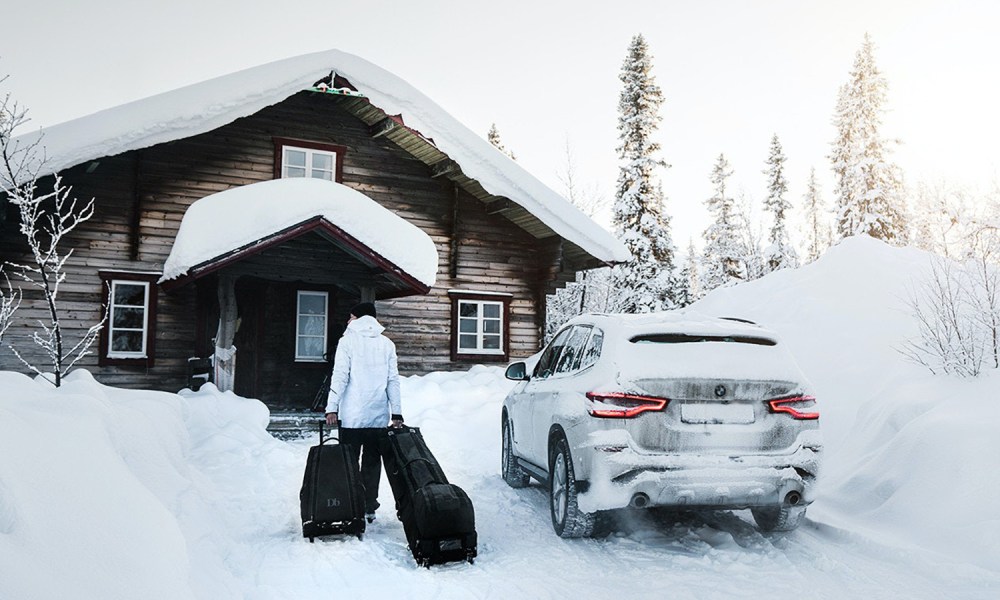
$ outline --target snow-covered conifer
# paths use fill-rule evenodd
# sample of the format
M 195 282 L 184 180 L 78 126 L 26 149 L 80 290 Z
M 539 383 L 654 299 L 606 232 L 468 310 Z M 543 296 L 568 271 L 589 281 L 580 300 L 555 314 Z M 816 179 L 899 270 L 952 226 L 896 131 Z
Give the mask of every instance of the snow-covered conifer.
M 874 62 L 874 44 L 866 33 L 863 45 L 856 55 L 854 64 L 848 80 L 840 89 L 833 121 L 837 131 L 830 157 L 836 180 L 836 224 L 838 238 L 864 234 L 892 243 L 906 243 L 906 230 L 902 174 L 899 168 L 887 159 L 891 150 L 889 141 L 883 138 L 880 130 L 887 94 L 887 81 Z
M 807 225 L 807 250 L 806 261 L 811 262 L 817 259 L 831 244 L 831 230 L 827 216 L 827 210 L 824 201 L 821 196 L 819 185 L 814 166 L 810 171 L 804 203 Z
M 737 281 L 745 279 L 744 264 L 745 253 L 742 246 L 734 199 L 727 195 L 726 180 L 733 172 L 724 155 L 720 154 L 711 172 L 711 181 L 714 187 L 714 194 L 704 202 L 714 220 L 703 233 L 704 245 L 700 282 L 701 294 L 706 293 L 718 287 Z
M 787 181 L 784 174 L 784 164 L 786 160 L 778 137 L 775 133 L 772 138 L 765 172 L 768 183 L 768 194 L 764 201 L 764 209 L 771 214 L 771 226 L 768 240 L 769 244 L 763 251 L 763 266 L 766 272 L 771 272 L 785 268 L 793 268 L 798 266 L 798 255 L 789 239 L 786 223 L 786 216 L 792 205 L 785 197 L 787 190 Z
M 513 160 L 516 160 L 514 153 L 506 148 L 502 142 L 498 129 L 495 123 L 492 123 L 487 136 L 488 141 L 494 146 Z
M 620 95 L 618 128 L 620 144 L 617 149 L 621 162 L 614 206 L 614 224 L 617 232 L 632 255 L 632 261 L 612 268 L 612 287 L 616 292 L 615 309 L 621 312 L 648 312 L 672 308 L 676 305 L 673 291 L 674 247 L 670 232 L 670 220 L 663 210 L 664 200 L 661 187 L 656 181 L 656 170 L 668 166 L 655 156 L 660 146 L 651 139 L 661 119 L 658 110 L 663 101 L 662 92 L 651 73 L 652 61 L 645 39 L 640 33 L 632 38 L 619 78 L 623 85 Z
M 684 265 L 681 269 L 677 278 L 676 297 L 677 307 L 683 307 L 688 306 L 700 298 L 699 263 L 700 258 L 693 244 L 693 240 L 689 239 Z

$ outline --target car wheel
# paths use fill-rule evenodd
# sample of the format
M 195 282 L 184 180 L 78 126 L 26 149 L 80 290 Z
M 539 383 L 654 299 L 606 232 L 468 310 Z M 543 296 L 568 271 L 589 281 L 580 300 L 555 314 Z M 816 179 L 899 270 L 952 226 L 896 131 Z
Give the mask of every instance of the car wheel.
M 588 537 L 594 534 L 597 515 L 580 511 L 577 502 L 577 489 L 573 465 L 567 441 L 560 435 L 550 449 L 549 481 L 550 485 L 550 509 L 552 524 L 557 535 L 564 538 Z
M 521 488 L 526 487 L 529 483 L 529 477 L 518 464 L 516 458 L 513 453 L 512 438 L 512 434 L 508 419 L 504 418 L 502 424 L 502 438 L 501 473 L 504 480 L 508 485 L 514 488 Z
M 785 531 L 791 531 L 798 527 L 805 515 L 806 511 L 806 506 L 787 507 L 785 506 L 774 506 L 770 507 L 764 507 L 752 508 L 751 512 L 760 530 L 767 532 L 774 531 L 778 532 Z

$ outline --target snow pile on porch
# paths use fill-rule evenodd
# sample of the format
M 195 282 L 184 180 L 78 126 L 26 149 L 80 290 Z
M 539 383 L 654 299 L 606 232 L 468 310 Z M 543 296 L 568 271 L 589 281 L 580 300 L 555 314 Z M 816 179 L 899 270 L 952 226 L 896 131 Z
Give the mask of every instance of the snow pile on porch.
M 356 190 L 335 182 L 310 178 L 289 178 L 265 181 L 234 188 L 205 197 L 193 203 L 185 213 L 170 253 L 165 263 L 161 283 L 182 276 L 192 268 L 240 249 L 247 248 L 289 228 L 315 217 L 321 217 L 344 231 L 420 282 L 431 288 L 435 283 L 438 264 L 438 255 L 432 239 L 420 229 Z
M 402 115 L 407 126 L 415 129 L 460 165 L 464 173 L 477 181 L 492 194 L 505 197 L 524 207 L 557 233 L 604 261 L 625 261 L 632 258 L 623 244 L 575 207 L 403 79 L 359 57 L 335 49 L 272 62 L 115 107 L 18 137 L 22 145 L 40 140 L 47 156 L 46 171 L 54 172 L 95 159 L 204 133 L 245 117 L 309 88 L 332 72 L 343 76 L 377 107 L 389 115 Z

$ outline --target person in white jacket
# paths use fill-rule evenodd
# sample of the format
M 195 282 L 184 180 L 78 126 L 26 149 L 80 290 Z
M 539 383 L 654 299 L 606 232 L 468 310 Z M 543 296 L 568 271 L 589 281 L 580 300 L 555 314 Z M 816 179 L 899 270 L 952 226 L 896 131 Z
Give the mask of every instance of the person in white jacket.
M 375 521 L 375 512 L 379 505 L 377 497 L 381 473 L 381 458 L 379 443 L 386 430 L 386 426 L 401 427 L 403 423 L 401 412 L 400 389 L 396 351 L 394 343 L 381 333 L 386 329 L 376 320 L 375 304 L 369 302 L 359 304 L 352 309 L 346 330 L 336 349 L 325 419 L 330 426 L 340 426 L 339 442 L 351 447 L 356 461 L 360 459 L 360 469 L 365 491 L 366 517 L 369 523 Z

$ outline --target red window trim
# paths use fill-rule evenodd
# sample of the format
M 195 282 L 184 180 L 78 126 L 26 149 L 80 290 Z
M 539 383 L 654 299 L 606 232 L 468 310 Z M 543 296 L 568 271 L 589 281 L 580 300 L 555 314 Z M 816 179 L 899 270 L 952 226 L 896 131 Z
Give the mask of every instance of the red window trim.
M 472 292 L 448 291 L 451 302 L 451 360 L 457 362 L 495 362 L 504 363 L 509 362 L 510 348 L 510 308 L 512 297 L 507 295 L 497 295 Z M 459 300 L 472 300 L 498 302 L 502 303 L 503 327 L 503 354 L 485 354 L 465 352 L 458 352 L 458 312 Z
M 291 146 L 336 153 L 334 180 L 339 183 L 342 182 L 343 164 L 343 159 L 347 149 L 345 146 L 300 139 L 280 137 L 273 137 L 274 149 L 274 178 L 278 179 L 282 178 L 282 150 L 284 146 Z
M 145 358 L 113 358 L 108 356 L 109 333 L 110 328 L 106 322 L 99 335 L 98 362 L 99 366 L 136 366 L 153 367 L 155 360 L 155 351 L 158 287 L 156 283 L 162 274 L 157 273 L 139 273 L 119 271 L 103 270 L 98 272 L 102 285 L 102 314 L 109 314 L 111 280 L 149 282 L 149 294 L 147 314 L 147 345 Z

